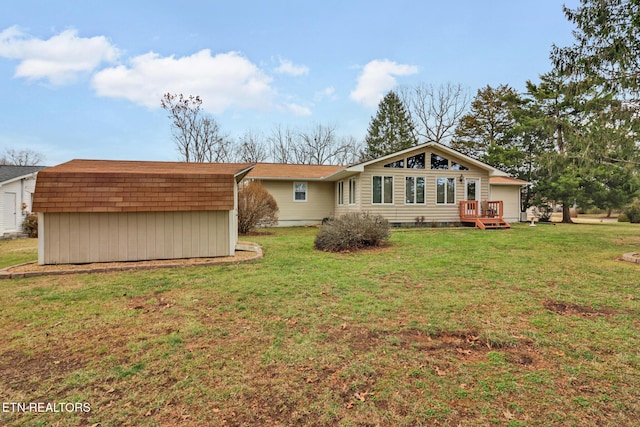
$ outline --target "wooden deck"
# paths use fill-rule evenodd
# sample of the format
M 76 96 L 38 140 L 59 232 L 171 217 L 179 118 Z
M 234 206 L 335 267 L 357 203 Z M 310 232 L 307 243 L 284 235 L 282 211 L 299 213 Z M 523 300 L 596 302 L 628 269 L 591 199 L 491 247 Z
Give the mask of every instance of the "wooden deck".
M 503 219 L 503 201 L 461 201 L 459 204 L 459 216 L 462 223 L 472 224 L 481 229 L 506 229 L 511 228 L 509 223 Z

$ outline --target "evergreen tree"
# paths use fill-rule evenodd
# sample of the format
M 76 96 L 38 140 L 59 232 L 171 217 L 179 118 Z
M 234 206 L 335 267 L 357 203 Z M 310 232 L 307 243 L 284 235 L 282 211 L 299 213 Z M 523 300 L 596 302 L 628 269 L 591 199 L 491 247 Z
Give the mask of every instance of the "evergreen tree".
M 414 128 L 410 115 L 399 97 L 394 91 L 389 91 L 379 104 L 376 116 L 372 118 L 368 128 L 368 133 L 365 140 L 366 146 L 365 151 L 363 154 L 364 159 L 372 159 L 380 157 L 415 146 L 417 143 Z
M 477 94 L 471 104 L 470 112 L 462 117 L 455 132 L 451 147 L 469 156 L 515 175 L 519 175 L 519 167 L 523 161 L 523 150 L 518 143 L 522 141 L 514 134 L 517 129 L 515 114 L 516 110 L 523 105 L 523 101 L 514 89 L 506 85 L 502 85 L 496 88 L 489 86 L 478 90 Z

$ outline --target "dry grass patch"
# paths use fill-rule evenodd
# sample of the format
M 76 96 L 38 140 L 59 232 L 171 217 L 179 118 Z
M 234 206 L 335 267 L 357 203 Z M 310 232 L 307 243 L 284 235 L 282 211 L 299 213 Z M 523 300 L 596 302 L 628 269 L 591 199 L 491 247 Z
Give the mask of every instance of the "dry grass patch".
M 391 245 L 381 250 L 334 254 L 312 250 L 316 229 L 279 229 L 255 238 L 265 247 L 265 258 L 252 264 L 37 278 L 0 281 L 0 401 L 91 402 L 91 413 L 0 414 L 0 424 L 14 426 L 60 425 L 221 426 L 284 425 L 320 426 L 437 425 L 568 426 L 635 425 L 640 408 L 636 397 L 640 384 L 639 334 L 640 314 L 637 304 L 637 266 L 614 260 L 621 250 L 629 252 L 632 246 L 620 243 L 620 236 L 640 236 L 640 228 L 619 225 L 520 227 L 497 233 L 468 230 L 425 229 L 392 233 Z

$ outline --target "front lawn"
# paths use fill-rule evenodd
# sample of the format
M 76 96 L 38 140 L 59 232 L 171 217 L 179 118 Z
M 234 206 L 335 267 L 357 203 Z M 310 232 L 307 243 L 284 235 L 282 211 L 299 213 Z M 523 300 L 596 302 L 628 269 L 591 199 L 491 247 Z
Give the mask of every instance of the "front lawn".
M 265 258 L 245 264 L 133 272 L 44 277 L 0 282 L 0 425 L 119 426 L 224 426 L 299 425 L 328 426 L 446 425 L 483 426 L 565 426 L 638 425 L 640 379 L 640 265 L 618 261 L 620 254 L 640 251 L 640 226 L 616 224 L 516 226 L 510 230 L 484 231 L 469 229 L 430 228 L 393 231 L 389 246 L 357 253 L 333 254 L 312 250 L 315 228 L 272 229 L 273 234 L 249 237 L 264 246 Z M 1 242 L 0 267 L 35 258 L 35 240 Z M 80 403 L 80 410 L 37 413 L 16 412 L 16 403 Z

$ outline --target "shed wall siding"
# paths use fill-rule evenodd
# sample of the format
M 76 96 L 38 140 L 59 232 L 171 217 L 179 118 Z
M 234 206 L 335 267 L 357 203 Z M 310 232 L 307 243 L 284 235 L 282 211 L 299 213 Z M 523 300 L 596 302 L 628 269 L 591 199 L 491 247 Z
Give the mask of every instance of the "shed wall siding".
M 39 264 L 89 263 L 94 262 L 135 261 L 144 260 L 226 256 L 233 255 L 235 248 L 230 245 L 229 227 L 232 222 L 229 217 L 234 211 L 193 211 L 191 212 L 137 212 L 115 213 L 49 213 L 41 214 L 42 226 L 42 245 L 39 255 Z

